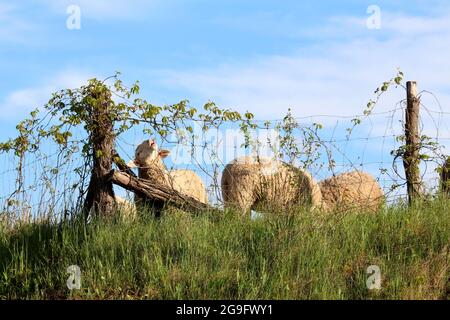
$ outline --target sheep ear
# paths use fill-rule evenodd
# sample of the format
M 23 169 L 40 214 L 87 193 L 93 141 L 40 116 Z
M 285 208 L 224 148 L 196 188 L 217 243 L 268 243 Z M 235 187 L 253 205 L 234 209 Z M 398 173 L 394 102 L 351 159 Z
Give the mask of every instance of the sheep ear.
M 138 166 L 137 162 L 135 161 L 137 160 L 131 160 L 127 163 L 127 167 L 130 168 L 137 168 Z
M 166 150 L 160 150 L 159 152 L 159 156 L 162 158 L 166 158 L 170 153 L 170 151 Z

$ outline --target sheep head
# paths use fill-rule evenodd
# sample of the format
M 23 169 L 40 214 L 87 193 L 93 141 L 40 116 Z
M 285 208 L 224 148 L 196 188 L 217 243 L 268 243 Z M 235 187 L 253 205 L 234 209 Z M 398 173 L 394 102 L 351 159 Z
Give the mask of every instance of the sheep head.
M 146 140 L 139 145 L 136 149 L 135 154 L 135 159 L 129 162 L 127 166 L 131 168 L 140 167 L 148 167 L 154 165 L 158 165 L 162 164 L 162 159 L 167 157 L 171 152 L 167 150 L 159 150 L 158 146 L 154 138 L 149 140 Z

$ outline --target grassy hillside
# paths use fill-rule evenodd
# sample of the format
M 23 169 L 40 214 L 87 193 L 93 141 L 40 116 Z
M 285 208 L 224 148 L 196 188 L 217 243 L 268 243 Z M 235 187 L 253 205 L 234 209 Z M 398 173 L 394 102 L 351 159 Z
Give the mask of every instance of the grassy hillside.
M 76 223 L 59 226 L 48 223 L 31 224 L 10 230 L 0 230 L 0 298 L 76 299 L 80 298 L 99 299 L 303 299 L 450 299 L 450 201 L 434 201 L 412 209 L 395 207 L 376 214 L 323 215 L 302 212 L 281 216 L 273 216 L 257 220 L 236 217 L 232 213 L 222 216 L 192 216 L 174 211 L 159 220 L 145 219 L 130 223 L 97 221 L 87 225 Z M 382 277 L 381 290 L 368 290 L 366 286 L 366 268 L 371 265 L 379 265 Z M 81 269 L 81 290 L 67 290 L 66 282 L 69 275 L 65 271 L 69 265 L 78 265 Z

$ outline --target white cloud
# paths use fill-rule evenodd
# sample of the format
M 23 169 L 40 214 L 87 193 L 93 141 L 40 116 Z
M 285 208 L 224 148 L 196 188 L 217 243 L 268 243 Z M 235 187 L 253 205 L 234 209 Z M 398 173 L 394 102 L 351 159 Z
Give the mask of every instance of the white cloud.
M 441 34 L 448 35 L 450 28 L 450 21 L 448 11 L 446 15 L 433 18 L 427 17 L 414 17 L 402 15 L 387 15 L 385 23 L 383 23 L 382 27 L 389 32 L 392 31 L 404 35 L 422 35 L 427 34 L 434 35 Z
M 65 14 L 66 12 L 66 8 L 70 5 L 78 5 L 81 10 L 81 18 L 86 17 L 99 20 L 106 19 L 135 19 L 147 14 L 161 1 L 157 0 L 82 0 L 62 0 L 58 1 L 48 0 L 39 0 L 44 4 L 49 6 L 53 11 Z
M 7 41 L 23 43 L 28 41 L 25 35 L 28 32 L 36 28 L 36 26 L 29 20 L 18 17 L 17 12 L 17 8 L 15 5 L 8 3 L 0 3 L 0 41 Z
M 450 14 L 447 12 L 441 16 L 431 17 L 400 16 L 387 13 L 383 14 L 382 31 L 368 30 L 358 17 L 334 18 L 329 21 L 347 28 L 338 28 L 340 34 L 346 31 L 349 35 L 338 42 L 331 39 L 301 47 L 298 52 L 285 56 L 260 57 L 243 63 L 229 64 L 210 69 L 175 70 L 163 72 L 166 84 L 180 88 L 203 100 L 211 99 L 223 105 L 254 112 L 258 118 L 267 119 L 280 118 L 288 107 L 292 107 L 297 116 L 306 116 L 314 114 L 331 114 L 350 115 L 360 113 L 377 86 L 394 75 L 398 66 L 405 72 L 407 80 L 418 80 L 420 89 L 427 89 L 437 94 L 444 109 L 449 111 L 450 101 L 450 85 L 448 81 L 449 60 L 446 53 L 450 51 Z M 399 91 L 384 98 L 378 107 L 378 111 L 391 109 L 397 101 L 403 98 L 403 92 Z M 317 30 L 316 35 L 320 39 L 323 30 L 333 30 L 333 24 Z
M 21 89 L 11 92 L 4 100 L 0 102 L 0 119 L 7 120 L 17 120 L 21 119 L 31 111 L 38 107 L 42 107 L 50 98 L 52 93 L 65 88 L 72 88 L 77 87 L 86 82 L 86 80 L 93 77 L 87 73 L 71 70 L 67 70 L 54 75 L 52 78 L 42 79 L 43 85 Z

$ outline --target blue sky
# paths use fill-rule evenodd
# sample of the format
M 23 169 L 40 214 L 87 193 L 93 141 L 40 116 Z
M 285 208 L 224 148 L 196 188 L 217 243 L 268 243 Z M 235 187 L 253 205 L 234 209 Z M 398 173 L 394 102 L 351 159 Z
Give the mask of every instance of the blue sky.
M 437 60 L 445 60 L 449 33 L 449 7 L 442 1 L 364 1 L 226 1 L 96 0 L 67 1 L 31 0 L 21 2 L 0 1 L 0 69 L 2 76 L 0 91 L 1 110 L 6 110 L 0 121 L 7 122 L 23 110 L 30 110 L 25 104 L 41 103 L 48 89 L 75 84 L 92 76 L 107 76 L 119 69 L 127 81 L 140 80 L 146 96 L 155 102 L 168 103 L 187 98 L 198 105 L 210 99 L 241 109 L 255 109 L 258 104 L 263 118 L 277 117 L 277 113 L 269 110 L 275 99 L 277 109 L 298 108 L 304 104 L 302 115 L 309 110 L 320 110 L 327 101 L 312 103 L 322 96 L 317 85 L 331 85 L 327 90 L 333 94 L 341 90 L 339 82 L 346 81 L 345 85 L 354 87 L 365 101 L 379 83 L 394 74 L 398 66 L 408 75 L 415 76 L 429 89 L 447 96 L 450 84 L 439 79 L 427 79 L 449 67 L 447 62 L 438 70 L 429 70 L 436 67 Z M 377 4 L 381 10 L 381 30 L 369 30 L 365 24 L 367 6 Z M 81 10 L 81 30 L 66 29 L 68 4 L 78 4 Z M 359 100 L 352 98 L 352 107 L 333 105 L 351 113 L 361 109 Z M 346 101 L 350 92 L 342 92 L 337 100 Z M 427 43 L 416 43 L 424 38 Z M 412 57 L 403 56 L 408 51 Z M 12 106 L 15 112 L 7 111 Z
M 346 86 L 352 86 L 365 101 L 379 83 L 394 74 L 397 67 L 403 68 L 407 76 L 417 76 L 423 85 L 444 95 L 448 95 L 450 84 L 439 79 L 428 79 L 449 67 L 448 61 L 438 70 L 433 70 L 439 61 L 445 59 L 449 33 L 449 6 L 443 1 L 366 1 L 226 1 L 96 0 L 68 1 L 31 0 L 19 2 L 0 1 L 0 70 L 3 78 L 0 88 L 0 102 L 2 111 L 14 106 L 14 112 L 5 112 L 8 116 L 0 117 L 0 121 L 7 122 L 22 110 L 30 109 L 22 99 L 29 99 L 29 105 L 42 102 L 45 89 L 74 84 L 92 76 L 106 76 L 120 70 L 129 82 L 139 79 L 148 98 L 157 102 L 170 103 L 186 97 L 198 105 L 209 99 L 243 109 L 255 109 L 258 104 L 263 119 L 278 115 L 269 110 L 274 101 L 278 109 L 304 106 L 304 112 L 323 108 L 319 86 L 330 84 L 328 91 L 332 94 L 340 91 L 344 80 Z M 365 24 L 367 6 L 377 4 L 381 10 L 381 30 L 369 30 Z M 66 26 L 68 4 L 78 4 L 81 10 L 81 30 L 68 30 Z M 359 100 L 352 98 L 352 107 L 334 105 L 350 113 L 360 110 Z M 340 102 L 348 100 L 349 92 L 342 92 L 338 98 Z
M 251 0 L 247 1 L 163 0 L 64 0 L 56 1 L 44 0 L 10 1 L 0 0 L 0 140 L 13 135 L 16 122 L 32 109 L 45 103 L 52 92 L 58 89 L 78 86 L 91 77 L 105 78 L 119 69 L 126 81 L 140 80 L 143 96 L 154 103 L 173 103 L 186 98 L 198 106 L 209 100 L 241 111 L 250 110 L 260 119 L 279 119 L 290 106 L 297 117 L 319 114 L 351 115 L 360 113 L 377 86 L 394 75 L 398 66 L 404 71 L 408 80 L 417 80 L 421 89 L 432 91 L 438 98 L 442 109 L 450 113 L 450 58 L 450 6 L 447 1 L 281 1 Z M 70 30 L 66 27 L 67 7 L 73 3 L 81 9 L 81 30 Z M 376 109 L 381 112 L 392 109 L 405 95 L 400 89 L 385 96 Z M 369 4 L 381 8 L 380 29 L 369 29 L 366 24 Z M 372 135 L 382 134 L 386 129 L 386 119 L 381 119 L 370 126 Z M 433 109 L 440 108 L 435 100 L 428 96 L 423 101 Z M 441 124 L 441 134 L 450 138 L 450 129 L 444 120 Z M 326 125 L 333 125 L 332 120 L 322 119 Z M 134 143 L 141 140 L 142 136 L 136 136 Z M 424 126 L 432 130 L 435 126 Z

